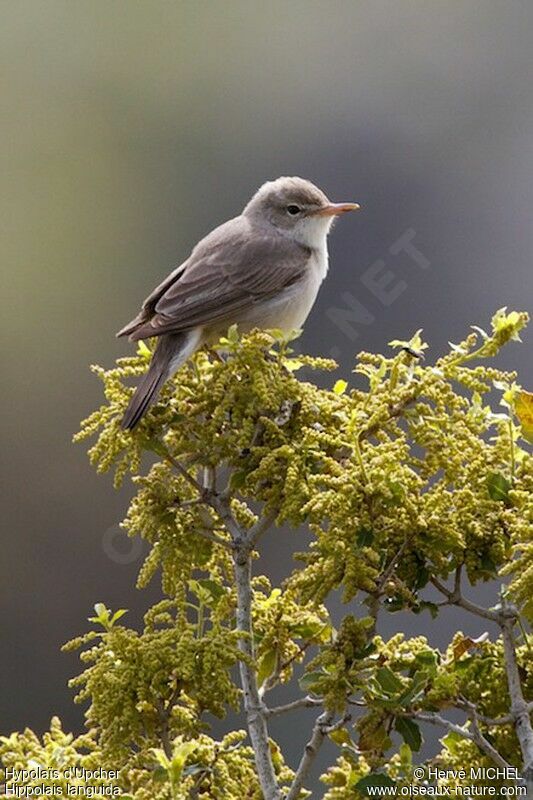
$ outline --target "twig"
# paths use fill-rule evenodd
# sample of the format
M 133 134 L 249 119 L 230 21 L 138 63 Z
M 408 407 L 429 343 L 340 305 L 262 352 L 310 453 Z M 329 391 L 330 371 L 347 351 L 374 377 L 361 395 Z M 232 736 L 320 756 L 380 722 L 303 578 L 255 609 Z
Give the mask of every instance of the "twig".
M 415 402 L 418 396 L 418 392 L 404 400 L 394 405 L 389 408 L 389 414 L 387 418 L 374 423 L 368 428 L 362 431 L 358 436 L 359 441 L 370 438 L 388 422 L 402 415 L 406 408 L 414 402 Z
M 349 713 L 347 713 L 335 723 L 324 728 L 324 734 L 328 735 L 338 730 L 344 726 L 348 722 L 352 719 L 352 715 Z
M 209 499 L 211 506 L 217 513 L 232 537 L 234 547 L 246 547 L 249 549 L 247 542 L 247 533 L 237 522 L 231 510 L 228 499 L 224 499 L 217 495 L 213 495 Z
M 233 547 L 231 543 L 209 530 L 205 529 L 198 529 L 193 532 L 213 543 L 223 547 L 233 552 Z
M 480 606 L 466 599 L 458 592 L 454 589 L 453 591 L 449 589 L 436 577 L 432 577 L 431 582 L 447 599 L 447 604 L 459 606 L 472 613 L 485 619 L 490 620 L 500 625 L 503 618 L 502 614 Z
M 455 573 L 454 582 L 454 591 L 453 589 L 454 596 L 460 596 L 461 594 L 462 567 L 464 565 L 460 564 L 456 569 Z
M 248 538 L 249 544 L 252 549 L 261 537 L 274 522 L 279 512 L 276 508 L 261 517 L 257 521 L 248 532 Z
M 384 572 L 380 577 L 378 584 L 378 592 L 381 593 L 389 579 L 391 578 L 406 547 L 408 543 L 408 538 L 406 538 L 396 553 L 391 560 Z
M 298 699 L 289 703 L 275 707 L 266 709 L 265 713 L 268 717 L 280 715 L 284 713 L 303 708 L 308 708 L 322 705 L 323 701 L 321 698 L 314 698 L 310 696 L 306 696 L 306 697 Z
M 193 478 L 184 466 L 168 452 L 165 453 L 165 458 L 188 483 L 199 493 L 200 497 L 202 497 L 205 491 L 204 487 Z
M 473 730 L 470 731 L 446 719 L 435 713 L 412 712 L 401 715 L 416 719 L 421 722 L 425 722 L 437 726 L 443 727 L 449 731 L 457 733 L 464 738 L 474 742 L 482 750 L 496 763 L 501 767 L 505 769 L 512 769 L 512 765 L 507 762 L 501 755 L 488 741 L 482 734 L 473 720 Z
M 274 671 L 264 682 L 259 691 L 262 698 L 263 696 L 277 685 L 279 681 L 281 673 L 301 656 L 303 655 L 312 643 L 310 640 L 298 648 L 297 652 L 283 662 L 278 663 Z
M 370 616 L 373 620 L 373 624 L 369 631 L 369 635 L 374 636 L 376 633 L 378 618 L 380 607 L 380 598 L 386 584 L 392 576 L 405 549 L 408 543 L 408 538 L 406 538 L 387 566 L 385 570 L 378 580 L 376 590 L 370 595 L 367 602 Z
M 312 736 L 306 745 L 305 749 L 289 791 L 286 796 L 285 800 L 296 800 L 298 797 L 314 761 L 332 723 L 334 716 L 334 712 L 326 711 L 318 717 L 313 728 Z
M 514 717 L 512 713 L 507 714 L 496 718 L 490 718 L 478 712 L 474 704 L 463 698 L 462 698 L 456 702 L 456 707 L 468 713 L 475 712 L 478 721 L 489 727 L 499 726 L 514 723 Z M 533 711 L 533 701 L 526 704 L 526 708 L 529 714 Z
M 478 712 L 474 704 L 468 701 L 464 698 L 463 698 L 455 702 L 456 707 L 465 712 L 471 719 L 475 715 L 477 720 L 488 727 L 494 727 L 509 724 L 513 722 L 513 718 L 512 714 L 508 714 L 495 718 L 488 717 Z

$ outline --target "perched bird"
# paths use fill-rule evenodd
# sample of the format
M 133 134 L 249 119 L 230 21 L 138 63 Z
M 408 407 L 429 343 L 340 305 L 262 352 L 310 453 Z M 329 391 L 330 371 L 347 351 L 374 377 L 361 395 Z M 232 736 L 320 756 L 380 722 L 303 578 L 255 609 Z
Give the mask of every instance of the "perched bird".
M 216 342 L 235 322 L 242 333 L 257 328 L 276 328 L 288 332 L 301 327 L 310 312 L 328 268 L 327 235 L 335 216 L 360 208 L 357 203 L 331 203 L 325 194 L 309 181 L 296 177 L 282 177 L 261 186 L 240 215 L 216 228 L 197 244 L 186 261 L 174 270 L 146 299 L 138 316 L 116 335 L 127 336 L 133 341 L 154 337 L 159 338 L 148 370 L 136 389 L 122 420 L 123 429 L 133 429 L 156 399 L 163 384 L 202 345 Z

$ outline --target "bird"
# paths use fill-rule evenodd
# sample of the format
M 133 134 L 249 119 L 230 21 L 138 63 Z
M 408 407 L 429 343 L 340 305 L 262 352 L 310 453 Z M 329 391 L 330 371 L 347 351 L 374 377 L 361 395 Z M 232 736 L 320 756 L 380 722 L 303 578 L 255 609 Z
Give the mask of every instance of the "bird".
M 301 328 L 311 310 L 328 269 L 327 237 L 336 216 L 361 208 L 356 202 L 332 203 L 324 192 L 308 180 L 297 177 L 282 177 L 265 183 L 257 190 L 240 215 L 215 228 L 198 243 L 184 262 L 168 275 L 145 300 L 138 315 L 117 333 L 117 337 L 127 336 L 133 341 L 158 337 L 148 370 L 139 383 L 124 414 L 121 425 L 124 430 L 133 430 L 156 400 L 163 385 L 200 347 L 218 342 L 232 324 L 236 324 L 242 334 L 254 329 L 277 329 L 288 332 Z

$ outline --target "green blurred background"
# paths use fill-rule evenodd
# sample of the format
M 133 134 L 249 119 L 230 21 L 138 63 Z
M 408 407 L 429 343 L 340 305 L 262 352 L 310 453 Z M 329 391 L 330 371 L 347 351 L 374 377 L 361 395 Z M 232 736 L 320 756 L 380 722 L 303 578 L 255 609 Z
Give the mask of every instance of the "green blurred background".
M 347 378 L 358 349 L 383 349 L 392 337 L 404 338 L 422 326 L 435 354 L 462 335 L 470 323 L 486 324 L 499 305 L 532 310 L 533 106 L 533 6 L 530 2 L 374 0 L 371 4 L 355 1 L 223 2 L 3 0 L 1 12 L 2 304 L 2 475 L 3 537 L 0 573 L 0 622 L 3 657 L 0 661 L 0 732 L 29 725 L 41 731 L 56 712 L 78 730 L 83 717 L 64 685 L 77 668 L 76 658 L 58 654 L 60 643 L 81 630 L 95 600 L 129 608 L 134 623 L 158 588 L 141 595 L 132 588 L 142 549 L 116 534 L 132 489 L 115 493 L 108 478 L 97 478 L 87 464 L 83 448 L 69 443 L 79 421 L 100 402 L 100 386 L 87 369 L 92 361 L 107 365 L 130 349 L 114 332 L 133 316 L 146 293 L 215 225 L 237 213 L 260 182 L 283 174 L 299 174 L 318 183 L 335 200 L 358 200 L 364 211 L 340 223 L 331 240 L 331 270 L 300 344 L 311 353 L 336 355 Z M 280 534 L 265 544 L 267 568 L 276 578 L 287 573 L 295 540 Z M 533 389 L 530 332 L 523 347 L 513 345 L 499 364 L 520 369 L 523 384 Z M 383 302 L 369 288 L 367 269 L 379 259 L 391 270 L 394 299 Z M 414 628 L 445 642 L 458 621 L 450 615 L 434 625 L 419 617 Z M 410 230 L 427 268 L 404 253 L 390 254 L 399 237 Z M 290 747 L 302 717 L 284 722 L 279 737 Z M 338 309 L 354 306 L 357 321 L 340 323 Z

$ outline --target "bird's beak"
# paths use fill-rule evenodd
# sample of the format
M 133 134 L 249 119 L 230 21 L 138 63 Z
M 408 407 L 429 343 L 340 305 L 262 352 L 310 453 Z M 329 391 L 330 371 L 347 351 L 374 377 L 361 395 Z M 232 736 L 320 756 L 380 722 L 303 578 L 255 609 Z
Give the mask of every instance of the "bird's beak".
M 351 211 L 355 211 L 360 209 L 360 205 L 356 203 L 331 203 L 314 213 L 318 216 L 333 216 L 340 215 L 347 212 Z

